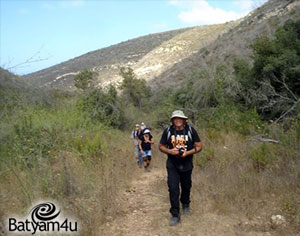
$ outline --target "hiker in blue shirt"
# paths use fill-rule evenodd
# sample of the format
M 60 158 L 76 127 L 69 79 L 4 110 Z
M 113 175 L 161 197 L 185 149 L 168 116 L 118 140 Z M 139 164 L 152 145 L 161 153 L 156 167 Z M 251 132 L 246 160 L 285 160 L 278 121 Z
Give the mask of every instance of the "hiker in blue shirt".
M 145 128 L 142 134 L 142 135 L 139 136 L 139 147 L 141 151 L 142 156 L 145 170 L 149 171 L 149 166 L 151 162 L 152 152 L 152 146 L 154 143 L 153 137 L 151 134 L 149 129 L 147 128 Z

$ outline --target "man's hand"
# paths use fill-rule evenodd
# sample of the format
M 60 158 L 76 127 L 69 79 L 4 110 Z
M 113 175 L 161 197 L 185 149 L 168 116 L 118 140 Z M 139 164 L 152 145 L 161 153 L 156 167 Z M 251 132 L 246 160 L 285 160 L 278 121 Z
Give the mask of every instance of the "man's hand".
M 172 148 L 174 149 L 169 149 L 169 153 L 170 155 L 179 156 L 179 150 L 176 148 Z
M 187 156 L 187 152 L 184 148 L 182 151 L 182 155 L 180 155 L 181 158 L 185 158 Z

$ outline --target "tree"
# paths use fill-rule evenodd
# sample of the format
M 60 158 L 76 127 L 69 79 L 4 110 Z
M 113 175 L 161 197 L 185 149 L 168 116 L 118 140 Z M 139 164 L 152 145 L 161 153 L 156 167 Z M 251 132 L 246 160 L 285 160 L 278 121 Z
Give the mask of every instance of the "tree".
M 84 70 L 80 72 L 76 75 L 74 79 L 75 83 L 74 84 L 77 89 L 80 89 L 85 90 L 89 88 L 91 88 L 92 83 L 94 79 L 94 77 L 93 72 L 90 71 L 86 69 L 84 69 Z
M 87 92 L 89 93 L 84 93 L 82 97 L 78 100 L 77 105 L 80 111 L 85 113 L 92 121 L 98 122 L 118 128 L 122 127 L 125 121 L 124 119 L 123 108 L 121 104 L 117 95 L 117 91 L 113 85 L 109 86 L 108 90 L 100 89 L 92 89 Z
M 141 108 L 144 101 L 151 96 L 151 88 L 147 85 L 145 80 L 143 79 L 138 79 L 135 74 L 132 68 L 128 67 L 128 68 L 123 67 L 121 68 L 120 69 L 120 74 L 123 78 L 123 80 L 121 86 L 121 91 L 122 89 L 124 95 L 128 98 L 128 100 L 134 104 L 134 106 Z
M 284 25 L 276 30 L 275 39 L 270 39 L 266 37 L 259 38 L 250 46 L 253 51 L 253 67 L 248 66 L 241 60 L 236 62 L 234 66 L 235 74 L 237 79 L 241 84 L 243 88 L 242 95 L 248 106 L 257 108 L 260 113 L 267 118 L 274 118 L 281 119 L 288 114 L 294 112 L 296 115 L 300 108 L 300 26 L 300 20 L 296 21 L 288 20 Z

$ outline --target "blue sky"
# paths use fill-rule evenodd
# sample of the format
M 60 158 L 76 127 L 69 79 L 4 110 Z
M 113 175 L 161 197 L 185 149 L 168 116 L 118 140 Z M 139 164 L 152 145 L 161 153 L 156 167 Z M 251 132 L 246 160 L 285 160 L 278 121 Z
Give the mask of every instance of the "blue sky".
M 157 0 L 56 0 L 0 0 L 0 66 L 17 74 L 22 75 L 43 69 L 89 52 L 141 36 L 153 33 L 198 25 L 221 23 L 237 19 L 244 16 L 256 7 L 263 4 L 267 0 Z

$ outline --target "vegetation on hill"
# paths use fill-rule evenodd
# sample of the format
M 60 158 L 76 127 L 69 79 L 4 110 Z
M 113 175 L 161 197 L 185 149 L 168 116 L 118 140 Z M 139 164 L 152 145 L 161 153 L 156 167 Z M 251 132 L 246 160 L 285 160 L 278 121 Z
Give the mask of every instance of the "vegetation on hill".
M 237 60 L 234 65 L 234 68 L 237 79 L 241 86 L 241 90 L 238 95 L 240 102 L 248 107 L 257 107 L 259 112 L 266 118 L 272 119 L 276 118 L 280 119 L 291 113 L 294 117 L 300 110 L 300 69 L 299 65 L 300 57 L 300 20 L 296 21 L 289 20 L 285 24 L 276 31 L 274 40 L 266 37 L 259 38 L 250 46 L 253 50 L 253 65 L 251 66 L 244 60 Z

